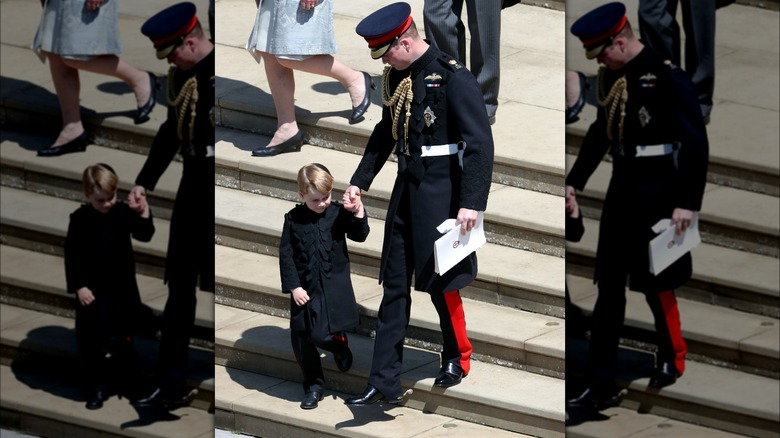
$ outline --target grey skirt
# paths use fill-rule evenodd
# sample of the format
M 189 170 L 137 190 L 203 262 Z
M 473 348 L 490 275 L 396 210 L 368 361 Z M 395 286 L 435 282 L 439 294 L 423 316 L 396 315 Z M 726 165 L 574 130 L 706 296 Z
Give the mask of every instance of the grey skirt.
M 301 59 L 311 55 L 330 54 L 335 54 L 337 50 L 333 25 L 333 17 L 332 0 L 319 0 L 315 7 L 307 11 L 301 9 L 299 0 L 262 0 L 257 12 L 254 24 L 249 37 L 246 48 L 259 64 L 261 59 L 260 52 L 262 52 L 293 59 Z
M 44 52 L 54 53 L 67 58 L 85 60 L 100 55 L 116 55 L 121 53 L 118 25 L 118 5 L 117 0 L 106 0 L 100 8 L 93 11 L 87 10 L 85 0 L 47 0 L 43 9 L 39 26 L 32 44 L 32 49 L 44 60 Z

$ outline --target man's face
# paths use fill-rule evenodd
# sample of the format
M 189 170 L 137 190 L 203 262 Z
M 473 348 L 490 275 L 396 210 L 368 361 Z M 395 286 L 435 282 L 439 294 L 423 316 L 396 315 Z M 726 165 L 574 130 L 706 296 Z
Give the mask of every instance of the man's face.
M 169 64 L 172 64 L 183 70 L 187 70 L 198 64 L 194 54 L 194 47 L 195 41 L 191 38 L 187 38 L 168 55 L 166 59 Z
M 602 51 L 596 58 L 597 62 L 604 65 L 611 70 L 617 70 L 621 68 L 625 65 L 624 52 L 624 48 L 625 40 L 622 38 L 615 38 L 612 43 L 605 47 Z
M 386 64 L 397 70 L 406 70 L 411 64 L 409 53 L 407 49 L 408 41 L 401 39 L 392 44 L 385 54 L 381 58 L 383 64 Z

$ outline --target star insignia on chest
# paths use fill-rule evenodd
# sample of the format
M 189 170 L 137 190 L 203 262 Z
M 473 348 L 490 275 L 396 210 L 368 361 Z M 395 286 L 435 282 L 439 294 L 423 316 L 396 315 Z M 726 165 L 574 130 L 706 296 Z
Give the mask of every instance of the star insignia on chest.
M 642 127 L 644 127 L 650 122 L 651 118 L 650 114 L 644 106 L 642 106 L 638 112 L 638 115 L 639 121 Z
M 434 122 L 437 118 L 434 113 L 428 105 L 424 111 L 423 118 L 427 127 L 430 127 Z

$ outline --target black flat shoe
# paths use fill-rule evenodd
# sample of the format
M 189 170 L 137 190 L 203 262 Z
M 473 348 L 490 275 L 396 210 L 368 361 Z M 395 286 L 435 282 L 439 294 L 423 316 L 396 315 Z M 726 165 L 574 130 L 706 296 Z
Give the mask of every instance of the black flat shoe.
M 134 118 L 134 124 L 138 125 L 147 121 L 150 119 L 149 115 L 154 107 L 156 103 L 156 92 L 160 86 L 156 76 L 150 72 L 147 72 L 150 82 L 150 94 L 149 98 L 147 102 L 144 106 L 137 108 L 137 112 Z
M 580 72 L 577 72 L 579 84 L 579 93 L 576 103 L 571 107 L 567 106 L 566 111 L 566 124 L 570 124 L 575 122 L 579 120 L 578 115 L 584 107 L 585 103 L 585 97 L 587 85 L 587 82 L 584 74 Z
M 105 389 L 100 387 L 93 392 L 87 401 L 85 407 L 90 410 L 95 410 L 99 409 L 103 407 L 103 402 L 108 399 L 107 393 Z
M 303 133 L 299 130 L 293 137 L 278 145 L 270 147 L 263 147 L 257 148 L 252 151 L 252 156 L 261 157 L 265 157 L 274 156 L 283 153 L 300 151 L 303 141 Z
M 353 361 L 353 355 L 346 342 L 342 351 L 338 353 L 334 353 L 334 358 L 338 369 L 342 372 L 346 372 L 351 368 Z
M 306 393 L 305 397 L 300 405 L 301 408 L 307 410 L 314 409 L 318 406 L 318 402 L 323 399 L 323 393 L 321 392 L 314 391 L 312 392 Z
M 349 406 L 365 406 L 373 404 L 380 400 L 387 403 L 394 404 L 399 404 L 403 399 L 403 395 L 390 398 L 386 397 L 372 385 L 368 385 L 360 397 L 353 397 L 346 400 L 345 404 Z
M 375 89 L 375 86 L 369 74 L 365 72 L 362 72 L 364 76 L 365 84 L 365 93 L 363 101 L 356 107 L 353 107 L 349 119 L 349 123 L 352 124 L 357 123 L 363 120 L 365 113 L 370 105 L 371 90 Z
M 675 366 L 672 362 L 662 362 L 654 371 L 654 373 L 649 382 L 649 387 L 659 389 L 674 384 L 681 375 L 677 370 Z
M 619 405 L 621 400 L 621 393 L 613 394 L 603 391 L 599 391 L 593 388 L 588 387 L 577 397 L 566 401 L 567 408 L 586 408 L 590 409 L 601 410 Z
M 434 382 L 434 386 L 439 387 L 450 387 L 459 384 L 465 375 L 459 365 L 448 361 L 441 369 L 439 374 Z
M 45 157 L 58 156 L 75 152 L 82 152 L 86 150 L 89 137 L 89 133 L 85 130 L 84 132 L 74 139 L 63 145 L 56 147 L 51 147 L 37 151 L 37 155 Z

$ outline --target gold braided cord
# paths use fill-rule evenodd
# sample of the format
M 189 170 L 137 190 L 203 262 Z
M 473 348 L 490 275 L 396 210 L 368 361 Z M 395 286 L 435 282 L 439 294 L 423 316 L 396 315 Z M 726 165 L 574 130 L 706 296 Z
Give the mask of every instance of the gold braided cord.
M 188 108 L 190 111 L 189 136 L 190 145 L 192 143 L 195 123 L 196 111 L 196 107 L 199 96 L 197 88 L 197 78 L 194 76 L 188 79 L 183 85 L 177 96 L 173 96 L 174 90 L 174 84 L 173 80 L 175 67 L 171 67 L 168 76 L 168 97 L 169 105 L 176 109 L 177 117 L 177 134 L 179 139 L 183 141 L 182 129 Z
M 603 81 L 603 75 L 605 68 L 601 67 L 598 72 L 597 80 L 598 86 L 597 88 L 598 92 L 597 101 L 599 106 L 604 106 L 607 112 L 607 133 L 608 139 L 612 140 L 612 128 L 618 107 L 620 107 L 619 134 L 619 140 L 622 141 L 623 135 L 624 120 L 626 115 L 625 110 L 626 102 L 628 98 L 627 83 L 625 76 L 622 77 L 615 82 L 606 96 L 604 94 L 605 89 Z
M 408 141 L 408 130 L 411 113 L 410 109 L 413 97 L 411 74 L 400 82 L 392 96 L 390 96 L 389 87 L 389 74 L 392 67 L 386 66 L 383 72 L 382 79 L 382 99 L 384 105 L 390 107 L 393 118 L 392 132 L 394 140 L 398 141 L 398 123 L 402 109 L 405 109 L 404 136 L 404 142 Z

